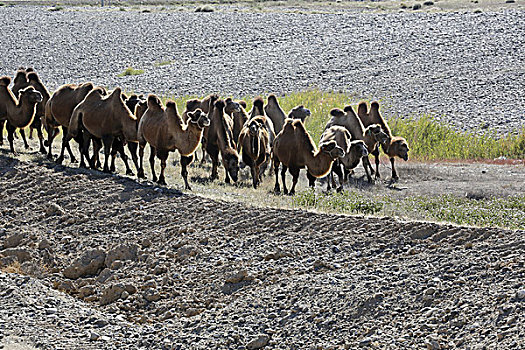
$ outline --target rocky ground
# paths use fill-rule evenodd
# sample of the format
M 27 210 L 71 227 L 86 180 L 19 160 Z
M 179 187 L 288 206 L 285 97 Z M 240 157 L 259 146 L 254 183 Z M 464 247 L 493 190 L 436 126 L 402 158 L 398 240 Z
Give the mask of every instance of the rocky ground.
M 0 159 L 0 266 L 0 343 L 13 348 L 76 349 L 255 349 L 263 347 L 274 349 L 338 349 L 364 347 L 387 348 L 482 348 L 515 349 L 524 347 L 525 297 L 524 232 L 400 221 L 395 219 L 321 214 L 302 211 L 251 207 L 240 203 L 217 201 L 98 172 L 55 165 L 47 161 L 25 161 L 2 155 Z M 464 167 L 454 175 L 461 177 Z
M 117 86 L 136 92 L 164 94 L 204 94 L 215 92 L 239 96 L 271 92 L 282 93 L 313 88 L 348 92 L 355 95 L 355 100 L 376 98 L 384 101 L 386 115 L 430 114 L 463 130 L 485 127 L 495 129 L 499 134 L 515 131 L 522 127 L 525 110 L 523 95 L 525 84 L 523 65 L 525 50 L 523 45 L 525 12 L 508 3 L 508 10 L 496 12 L 423 12 L 411 11 L 380 13 L 356 12 L 312 13 L 276 12 L 264 13 L 224 6 L 212 13 L 195 13 L 193 6 L 177 12 L 173 7 L 155 8 L 146 13 L 139 9 L 128 8 L 66 7 L 59 11 L 49 11 L 45 6 L 0 6 L 0 33 L 4 50 L 9 53 L 0 56 L 0 75 L 12 75 L 19 65 L 28 65 L 36 67 L 51 90 L 62 84 L 90 80 L 110 88 Z M 140 75 L 117 77 L 129 66 L 145 71 Z

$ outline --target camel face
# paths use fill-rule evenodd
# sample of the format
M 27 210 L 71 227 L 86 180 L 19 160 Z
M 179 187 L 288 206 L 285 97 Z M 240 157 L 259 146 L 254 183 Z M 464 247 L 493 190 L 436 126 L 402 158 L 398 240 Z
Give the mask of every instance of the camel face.
M 389 144 L 391 139 L 390 138 L 382 129 L 378 124 L 373 124 L 368 127 L 367 126 L 366 132 L 374 137 L 375 140 L 383 145 L 387 145 Z
M 207 115 L 203 113 L 201 109 L 199 108 L 194 111 L 195 112 L 190 112 L 188 113 L 189 121 L 192 123 L 197 124 L 198 127 L 202 129 L 209 126 L 211 122 Z
M 334 160 L 338 158 L 343 157 L 345 156 L 345 152 L 341 147 L 337 146 L 337 142 L 332 140 L 320 146 L 320 150 L 325 153 L 329 155 Z
M 393 142 L 391 147 L 395 147 L 396 151 L 396 154 L 401 158 L 406 161 L 408 160 L 408 155 L 409 149 L 408 145 L 404 139 L 400 139 Z
M 238 162 L 238 156 L 237 156 L 233 154 L 226 154 L 224 160 L 225 166 L 233 182 L 237 182 L 238 178 L 239 167 Z
M 27 87 L 27 88 L 20 90 L 20 100 L 24 98 L 25 98 L 31 103 L 38 103 L 42 102 L 43 98 L 41 93 L 37 91 L 31 86 Z
M 311 115 L 311 111 L 303 106 L 304 105 L 299 105 L 301 106 L 294 107 L 290 113 L 289 114 L 289 118 L 298 119 L 299 119 L 304 123 L 307 117 L 309 117 Z
M 352 152 L 354 152 L 359 155 L 360 159 L 361 158 L 369 155 L 368 150 L 365 143 L 361 140 L 351 141 L 350 150 Z
M 241 111 L 239 103 L 234 101 L 230 98 L 227 98 L 225 102 L 226 102 L 225 111 L 226 114 L 230 115 L 235 112 L 237 112 L 237 113 Z

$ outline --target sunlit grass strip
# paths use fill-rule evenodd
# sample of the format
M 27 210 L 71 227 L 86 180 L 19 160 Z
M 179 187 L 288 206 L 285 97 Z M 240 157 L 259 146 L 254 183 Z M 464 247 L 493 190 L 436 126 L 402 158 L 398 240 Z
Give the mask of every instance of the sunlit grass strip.
M 133 67 L 129 67 L 121 73 L 116 76 L 120 77 L 136 75 L 139 75 L 144 73 L 144 70 L 140 69 L 134 69 Z

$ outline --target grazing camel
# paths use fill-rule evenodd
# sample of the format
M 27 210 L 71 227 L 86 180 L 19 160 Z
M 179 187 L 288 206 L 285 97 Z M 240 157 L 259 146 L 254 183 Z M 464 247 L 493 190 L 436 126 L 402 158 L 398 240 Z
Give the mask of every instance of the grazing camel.
M 119 138 L 124 142 L 138 142 L 137 135 L 137 120 L 126 106 L 121 96 L 122 92 L 120 88 L 116 87 L 112 93 L 106 96 L 104 89 L 97 88 L 89 92 L 83 101 L 77 105 L 73 111 L 70 122 L 68 133 L 68 137 L 76 137 L 80 129 L 84 128 L 84 146 L 83 153 L 87 156 L 89 145 L 89 138 L 95 138 L 103 141 L 105 159 L 103 171 L 109 174 L 109 157 L 111 153 L 111 148 L 115 138 Z M 95 169 L 95 158 L 98 154 L 98 147 L 94 146 L 94 155 L 90 161 L 90 166 Z
M 181 156 L 181 175 L 184 180 L 186 189 L 191 190 L 187 177 L 188 175 L 187 167 L 193 159 L 193 155 L 200 142 L 204 128 L 210 125 L 210 119 L 199 109 L 187 113 L 188 122 L 184 123 L 181 117 L 179 116 L 175 102 L 167 101 L 165 109 L 158 97 L 154 95 L 149 95 L 147 101 L 148 108 L 140 120 L 138 129 L 139 153 L 140 159 L 139 178 L 144 176 L 143 164 L 144 148 L 147 142 L 151 148 L 150 159 L 149 157 L 153 180 L 161 184 L 166 185 L 164 173 L 169 152 L 178 150 Z M 161 171 L 158 181 L 154 170 L 155 154 L 161 161 Z
M 330 170 L 334 161 L 338 158 L 344 156 L 345 152 L 334 140 L 321 144 L 318 150 L 310 135 L 306 130 L 303 123 L 297 119 L 286 119 L 286 122 L 281 132 L 277 135 L 273 145 L 273 161 L 276 180 L 274 191 L 280 193 L 279 179 L 278 172 L 280 162 L 283 166 L 281 172 L 284 194 L 289 194 L 285 181 L 286 170 L 288 169 L 293 179 L 292 187 L 289 193 L 291 195 L 295 194 L 295 188 L 298 180 L 300 169 L 307 167 L 307 176 L 311 187 L 315 186 L 315 179 L 326 175 Z
M 261 180 L 260 166 L 268 162 L 270 158 L 271 152 L 270 137 L 265 125 L 266 119 L 260 115 L 249 120 L 242 130 L 240 134 L 237 146 L 237 151 L 241 152 L 243 161 L 246 165 L 250 166 L 253 183 L 253 187 L 256 189 Z
M 345 152 L 344 156 L 336 160 L 332 166 L 332 170 L 329 174 L 327 181 L 327 191 L 331 189 L 331 184 L 335 189 L 334 172 L 338 175 L 340 185 L 337 189 L 338 192 L 342 191 L 344 184 L 347 181 L 348 175 L 353 169 L 357 167 L 362 158 L 368 155 L 368 151 L 365 143 L 361 140 L 357 140 L 351 141 L 351 134 L 347 129 L 341 126 L 334 125 L 323 132 L 320 140 L 320 144 L 326 143 L 332 140 L 336 141 L 338 146 L 342 148 Z
M 365 127 L 374 124 L 380 125 L 382 129 L 390 138 L 390 142 L 381 144 L 383 151 L 387 154 L 390 159 L 392 170 L 392 180 L 397 181 L 399 178 L 395 166 L 395 158 L 396 156 L 407 161 L 408 159 L 408 153 L 409 149 L 407 141 L 401 137 L 393 137 L 391 130 L 379 111 L 379 104 L 376 100 L 372 102 L 370 108 L 370 112 L 368 112 L 367 104 L 363 101 L 358 106 L 358 116 Z M 370 153 L 374 155 L 376 168 L 375 173 L 376 178 L 380 178 L 379 167 L 379 147 L 377 147 Z M 371 174 L 374 174 L 374 170 L 370 167 Z
M 29 86 L 21 90 L 18 101 L 8 87 L 11 81 L 11 77 L 0 77 L 0 120 L 6 120 L 7 122 L 8 140 L 10 144 L 10 149 L 12 153 L 16 154 L 14 147 L 14 133 L 17 128 L 24 128 L 31 124 L 34 118 L 36 111 L 36 105 L 42 101 L 42 95 L 31 86 Z
M 378 143 L 384 144 L 389 142 L 389 138 L 387 134 L 383 132 L 380 126 L 376 124 L 369 125 L 365 130 L 363 124 L 356 114 L 351 106 L 346 106 L 343 110 L 336 108 L 330 110 L 331 118 L 325 127 L 325 131 L 332 126 L 337 125 L 344 126 L 349 131 L 352 136 L 352 140 L 364 140 L 368 150 L 372 150 L 376 147 Z M 363 164 L 366 174 L 368 182 L 372 183 L 372 178 L 369 171 L 371 167 L 368 156 L 362 158 Z
M 295 107 L 289 112 L 287 117 L 282 109 L 279 104 L 277 98 L 273 93 L 268 96 L 268 101 L 266 106 L 264 108 L 267 117 L 271 119 L 273 123 L 275 133 L 277 134 L 281 131 L 284 124 L 286 118 L 296 119 L 300 119 L 304 123 L 307 117 L 311 115 L 310 110 L 301 105 Z
M 65 149 L 67 149 L 72 163 L 77 161 L 73 154 L 69 144 L 68 133 L 68 129 L 72 113 L 74 109 L 87 95 L 94 88 L 93 83 L 89 82 L 80 85 L 72 84 L 63 85 L 55 91 L 45 106 L 45 116 L 43 120 L 43 125 L 48 134 L 47 146 L 49 146 L 47 159 L 53 159 L 52 148 L 53 139 L 58 135 L 58 128 L 62 127 L 62 141 L 61 152 L 59 156 L 55 161 L 60 164 L 63 161 Z M 86 167 L 82 151 L 83 147 L 83 137 L 80 133 L 75 139 L 79 144 L 81 159 L 80 167 Z
M 230 176 L 234 183 L 237 181 L 239 168 L 239 156 L 236 150 L 236 145 L 233 139 L 233 120 L 224 113 L 225 104 L 224 100 L 220 99 L 215 102 L 213 107 L 210 112 L 211 113 L 210 124 L 208 128 L 208 134 L 206 140 L 206 151 L 212 159 L 212 165 L 211 180 L 218 178 L 219 152 L 225 169 L 225 182 L 230 184 Z

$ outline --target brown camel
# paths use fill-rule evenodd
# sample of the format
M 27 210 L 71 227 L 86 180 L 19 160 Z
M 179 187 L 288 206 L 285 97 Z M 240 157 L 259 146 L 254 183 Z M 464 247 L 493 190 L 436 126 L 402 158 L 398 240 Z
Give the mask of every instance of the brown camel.
M 336 141 L 338 146 L 342 148 L 345 152 L 345 156 L 336 160 L 332 166 L 332 170 L 329 174 L 327 181 L 327 191 L 331 189 L 331 184 L 335 189 L 334 173 L 338 175 L 340 185 L 337 189 L 338 192 L 342 191 L 344 184 L 348 180 L 348 175 L 353 169 L 357 167 L 362 158 L 368 155 L 368 151 L 365 143 L 361 140 L 357 140 L 351 141 L 351 135 L 349 131 L 342 126 L 334 125 L 323 132 L 320 140 L 320 144 L 328 142 L 332 140 Z
M 37 91 L 41 93 L 43 100 L 37 104 L 36 113 L 33 121 L 30 126 L 30 133 L 29 138 L 32 139 L 32 131 L 36 130 L 39 141 L 40 147 L 39 151 L 44 154 L 46 154 L 46 150 L 44 146 L 44 139 L 42 131 L 42 120 L 45 116 L 45 107 L 50 98 L 49 92 L 41 81 L 36 72 L 30 71 L 27 75 L 29 85 L 34 87 Z
M 399 178 L 395 168 L 395 158 L 396 156 L 407 161 L 408 159 L 408 153 L 409 149 L 407 141 L 401 137 L 393 137 L 391 130 L 379 111 L 379 104 L 376 100 L 372 102 L 370 108 L 370 112 L 368 112 L 367 104 L 363 101 L 358 106 L 358 115 L 365 127 L 372 124 L 376 124 L 380 125 L 383 131 L 389 136 L 390 140 L 388 143 L 382 143 L 381 146 L 383 150 L 388 156 L 390 160 L 392 168 L 392 180 L 396 182 Z M 376 168 L 375 173 L 376 178 L 380 178 L 379 167 L 379 147 L 377 147 L 370 153 L 374 155 Z M 370 165 L 370 173 L 374 174 L 373 170 Z
M 256 189 L 261 180 L 260 166 L 268 162 L 270 158 L 271 153 L 270 138 L 265 126 L 265 117 L 259 116 L 253 118 L 245 125 L 240 134 L 237 146 L 237 151 L 241 152 L 243 161 L 246 165 L 250 166 L 253 183 L 253 187 Z
M 20 90 L 20 96 L 18 101 L 8 87 L 11 81 L 11 77 L 0 77 L 0 120 L 6 120 L 7 122 L 8 140 L 10 144 L 10 149 L 12 153 L 16 153 L 14 149 L 14 133 L 17 128 L 24 128 L 31 124 L 34 118 L 36 111 L 36 105 L 42 101 L 42 95 L 31 86 L 29 86 L 24 89 Z
M 193 155 L 200 142 L 204 128 L 210 125 L 210 119 L 199 109 L 187 113 L 188 122 L 184 123 L 182 119 L 178 114 L 176 104 L 172 101 L 167 101 L 165 109 L 158 97 L 154 95 L 149 95 L 147 100 L 148 108 L 146 112 L 140 120 L 138 129 L 139 151 L 140 160 L 139 177 L 144 177 L 143 163 L 144 149 L 147 142 L 151 146 L 150 163 L 153 179 L 160 184 L 166 185 L 164 174 L 169 153 L 178 150 L 181 156 L 181 175 L 184 180 L 186 189 L 191 190 L 187 177 L 188 175 L 187 167 L 193 159 Z M 161 161 L 161 171 L 158 181 L 155 173 L 154 166 L 155 154 Z
M 215 102 L 213 107 L 210 112 L 211 113 L 210 124 L 206 141 L 206 151 L 212 159 L 212 167 L 211 180 L 218 178 L 219 153 L 220 153 L 225 171 L 225 182 L 230 184 L 230 176 L 234 183 L 237 181 L 239 168 L 239 156 L 236 150 L 236 145 L 233 139 L 233 120 L 224 113 L 225 101 L 220 99 Z
M 94 88 L 93 84 L 90 82 L 79 85 L 73 84 L 63 85 L 55 91 L 45 106 L 45 116 L 43 120 L 43 125 L 48 135 L 47 145 L 48 147 L 48 158 L 53 160 L 52 145 L 54 139 L 58 134 L 58 128 L 62 127 L 62 141 L 61 152 L 59 156 L 55 161 L 60 164 L 63 161 L 65 149 L 67 149 L 72 163 L 77 162 L 70 147 L 68 137 L 68 129 L 72 113 L 74 109 L 86 96 Z M 86 167 L 83 151 L 83 136 L 79 135 L 75 139 L 79 144 L 81 159 L 80 167 Z
M 29 86 L 29 82 L 27 78 L 27 74 L 24 67 L 20 67 L 15 74 L 13 81 L 13 86 L 11 90 L 14 96 L 18 99 L 20 90 Z M 17 129 L 24 143 L 25 149 L 29 149 L 30 147 L 27 141 L 24 129 Z M 0 123 L 0 145 L 4 144 L 3 143 L 3 131 L 6 121 L 2 120 Z M 16 133 L 15 136 L 16 138 Z
M 264 108 L 267 117 L 271 119 L 273 124 L 275 133 L 277 134 L 281 131 L 284 124 L 286 118 L 296 119 L 300 119 L 304 123 L 307 117 L 311 115 L 310 111 L 302 105 L 297 106 L 290 110 L 287 116 L 282 109 L 279 104 L 277 98 L 273 93 L 268 96 L 268 101 L 266 106 Z
M 87 156 L 89 145 L 89 139 L 94 138 L 102 141 L 104 148 L 104 153 L 105 159 L 103 171 L 109 173 L 109 157 L 111 153 L 111 148 L 115 138 L 119 138 L 124 142 L 138 142 L 137 135 L 137 120 L 125 104 L 121 96 L 122 92 L 120 88 L 116 87 L 112 93 L 106 96 L 103 89 L 97 88 L 88 93 L 84 100 L 75 107 L 72 114 L 68 131 L 68 138 L 77 136 L 80 129 L 84 128 L 84 145 L 83 154 Z M 91 168 L 95 168 L 95 158 L 98 153 L 97 147 L 94 147 L 94 155 L 90 161 Z
M 374 150 L 378 143 L 384 144 L 389 142 L 389 138 L 387 134 L 383 132 L 380 126 L 376 124 L 369 125 L 366 129 L 361 121 L 351 106 L 346 106 L 343 112 L 341 109 L 335 108 L 330 111 L 331 118 L 325 127 L 325 131 L 332 126 L 337 125 L 343 126 L 349 131 L 352 136 L 352 140 L 364 140 L 368 150 Z M 366 174 L 368 182 L 371 183 L 372 179 L 369 169 L 371 169 L 370 161 L 369 162 L 368 156 L 362 158 L 363 164 Z
M 226 105 L 225 108 L 225 112 L 233 121 L 233 137 L 235 142 L 238 142 L 240 133 L 248 119 L 248 115 L 245 109 L 246 103 L 243 101 L 233 101 L 230 97 L 225 100 Z
M 318 150 L 310 135 L 306 130 L 303 123 L 298 119 L 286 119 L 286 122 L 281 132 L 277 135 L 273 145 L 273 158 L 274 170 L 276 178 L 275 188 L 275 192 L 279 194 L 280 190 L 278 175 L 279 164 L 282 163 L 281 175 L 284 189 L 284 194 L 288 194 L 288 190 L 285 182 L 286 171 L 288 168 L 293 178 L 292 188 L 289 193 L 291 195 L 295 194 L 295 188 L 298 180 L 300 169 L 307 167 L 307 176 L 311 187 L 315 186 L 315 179 L 326 175 L 330 170 L 334 161 L 338 158 L 344 156 L 344 151 L 334 140 L 321 144 Z

